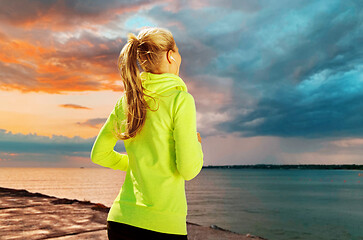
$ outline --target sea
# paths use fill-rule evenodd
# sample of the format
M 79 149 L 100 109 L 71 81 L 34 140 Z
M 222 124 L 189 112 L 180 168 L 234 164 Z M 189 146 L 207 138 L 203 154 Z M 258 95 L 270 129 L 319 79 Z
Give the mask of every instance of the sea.
M 321 240 L 363 240 L 363 170 L 318 170 L 296 169 L 244 169 L 222 168 L 203 168 L 199 175 L 193 179 L 185 182 L 188 207 L 187 221 L 207 226 L 214 225 L 238 233 L 256 235 L 271 240 L 291 240 L 295 239 L 308 240 L 314 239 Z M 88 200 L 95 203 L 102 203 L 110 208 L 124 181 L 126 172 L 105 168 L 0 168 L 0 187 L 19 189 L 25 189 L 31 192 L 37 192 L 57 197 L 82 200 Z

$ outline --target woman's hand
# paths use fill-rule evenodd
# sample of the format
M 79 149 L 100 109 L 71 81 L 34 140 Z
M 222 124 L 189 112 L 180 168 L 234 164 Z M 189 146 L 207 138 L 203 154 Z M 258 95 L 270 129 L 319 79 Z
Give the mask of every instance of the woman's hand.
M 199 132 L 197 132 L 198 140 L 201 144 L 201 137 Z

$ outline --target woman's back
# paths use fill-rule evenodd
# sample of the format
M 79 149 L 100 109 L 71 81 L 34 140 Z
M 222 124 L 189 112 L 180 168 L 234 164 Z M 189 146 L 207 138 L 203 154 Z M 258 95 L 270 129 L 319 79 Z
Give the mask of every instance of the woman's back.
M 156 112 L 148 111 L 144 127 L 135 138 L 124 141 L 125 146 L 129 159 L 129 165 L 124 183 L 109 213 L 108 220 L 128 223 L 132 225 L 156 231 L 177 234 L 186 234 L 186 225 L 187 205 L 185 193 L 185 181 L 195 177 L 201 170 L 203 163 L 203 152 L 196 134 L 195 107 L 192 95 L 182 90 L 176 89 L 181 87 L 174 77 L 169 74 L 161 74 L 160 76 L 149 74 L 151 75 L 150 84 L 162 97 L 157 98 L 156 103 L 150 104 L 154 109 L 159 108 Z M 124 112 L 122 106 L 122 97 L 116 111 L 122 116 Z M 183 138 L 188 133 L 193 135 L 188 137 L 187 142 L 177 138 Z M 175 131 L 174 122 L 175 118 L 180 124 Z M 168 90 L 162 92 L 158 91 L 166 87 L 170 86 Z M 181 159 L 177 160 L 177 153 Z
M 198 139 L 196 128 L 196 110 L 193 96 L 187 91 L 187 87 L 182 79 L 175 74 L 166 72 L 157 74 L 145 71 L 138 75 L 144 95 L 141 97 L 146 101 L 135 104 L 147 103 L 149 108 L 139 119 L 136 115 L 142 113 L 141 108 L 130 111 L 130 104 L 134 104 L 135 98 L 130 98 L 131 91 L 127 91 L 117 102 L 95 141 L 91 154 L 92 161 L 100 165 L 114 169 L 126 171 L 125 181 L 109 212 L 107 221 L 129 224 L 133 226 L 162 233 L 186 235 L 187 231 L 186 225 L 187 205 L 185 193 L 185 180 L 191 180 L 201 171 L 203 164 L 203 155 L 202 146 Z M 118 139 L 114 133 L 115 125 L 123 132 L 127 132 L 126 128 L 131 126 L 124 123 L 130 123 L 130 116 L 133 116 L 132 120 L 143 119 L 142 126 L 133 137 L 123 139 L 127 154 L 121 154 L 113 150 Z

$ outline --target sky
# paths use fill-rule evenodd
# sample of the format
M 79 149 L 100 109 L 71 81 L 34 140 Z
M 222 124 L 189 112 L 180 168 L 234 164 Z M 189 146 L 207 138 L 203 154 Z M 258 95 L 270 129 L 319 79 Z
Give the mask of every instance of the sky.
M 201 133 L 205 165 L 298 164 L 363 164 L 363 9 L 359 5 L 359 1 L 314 0 L 274 1 L 242 0 L 127 1 L 113 0 L 92 1 L 82 0 L 45 1 L 3 0 L 0 4 L 0 167 L 101 167 L 91 161 L 90 153 L 95 139 L 119 97 L 123 95 L 123 86 L 117 67 L 117 58 L 130 32 L 137 34 L 143 26 L 164 27 L 172 32 L 182 58 L 180 76 L 188 86 L 188 90 L 194 97 L 197 110 L 197 131 Z M 118 141 L 114 150 L 125 153 L 125 148 L 122 141 Z

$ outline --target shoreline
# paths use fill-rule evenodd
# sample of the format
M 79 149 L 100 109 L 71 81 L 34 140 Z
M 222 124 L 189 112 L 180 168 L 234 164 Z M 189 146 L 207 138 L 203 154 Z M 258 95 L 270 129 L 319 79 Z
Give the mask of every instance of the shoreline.
M 13 189 L 0 187 L 0 226 L 0 236 L 15 239 L 25 239 L 50 239 L 55 238 L 63 240 L 70 239 L 103 239 L 107 240 L 107 215 L 110 208 L 100 203 L 96 203 L 74 199 L 60 198 L 39 193 L 30 192 L 24 189 Z M 221 228 L 215 225 L 205 226 L 187 221 L 188 240 L 208 239 L 215 240 L 227 239 L 256 240 L 267 240 L 267 239 L 249 234 L 242 234 Z

